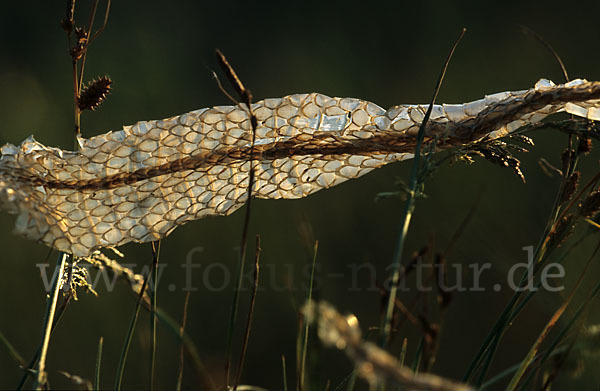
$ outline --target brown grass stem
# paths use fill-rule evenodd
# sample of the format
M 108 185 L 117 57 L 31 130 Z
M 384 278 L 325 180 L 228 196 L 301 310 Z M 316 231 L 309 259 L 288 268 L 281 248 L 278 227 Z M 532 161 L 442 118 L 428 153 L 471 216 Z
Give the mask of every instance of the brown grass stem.
M 243 369 L 248 345 L 256 301 L 256 297 L 259 285 L 260 265 L 260 254 L 262 250 L 260 244 L 260 236 L 256 235 L 256 247 L 255 254 L 253 286 L 251 296 L 247 319 L 243 342 L 238 365 L 237 372 L 234 384 L 233 389 L 235 391 L 240 383 L 241 376 Z
M 240 249 L 240 260 L 238 273 L 231 306 L 229 326 L 226 348 L 225 379 L 225 384 L 229 387 L 233 337 L 239 304 L 239 293 L 242 287 L 243 275 L 245 267 L 245 261 L 247 245 L 247 238 L 251 212 L 252 191 L 254 184 L 254 155 L 257 124 L 257 120 L 252 111 L 252 93 L 243 84 L 235 71 L 221 51 L 217 49 L 216 52 L 217 61 L 228 78 L 242 101 L 246 104 L 252 127 L 252 137 L 249 158 L 249 181 L 244 220 L 243 225 Z M 232 97 L 225 92 L 230 99 Z M 222 88 L 220 81 L 218 85 Z
M 154 378 L 155 370 L 157 335 L 157 320 L 156 316 L 158 281 L 158 265 L 161 242 L 161 239 L 156 242 L 151 242 L 153 264 L 152 265 L 152 275 L 150 289 L 151 289 L 150 294 L 151 305 L 150 314 L 150 321 L 151 347 L 149 377 L 149 389 L 154 389 Z
M 183 377 L 185 353 L 185 346 L 183 342 L 180 342 L 179 359 L 179 366 L 177 382 L 176 386 L 176 390 L 179 391 L 181 390 L 182 381 Z M 183 336 L 185 332 L 185 328 L 187 323 L 188 309 L 190 295 L 191 291 L 187 291 L 185 296 L 182 316 L 181 325 L 179 331 L 180 337 L 184 337 Z
M 303 342 L 301 357 L 300 368 L 300 372 L 298 378 L 298 386 L 300 391 L 304 389 L 305 374 L 306 368 L 306 363 L 309 333 L 309 328 L 310 324 L 305 319 L 304 323 L 303 338 L 302 342 Z M 312 303 L 312 298 L 314 283 L 314 279 L 316 266 L 316 262 L 319 242 L 315 241 L 313 252 L 313 256 L 311 268 L 311 272 L 308 291 L 307 296 L 307 303 Z

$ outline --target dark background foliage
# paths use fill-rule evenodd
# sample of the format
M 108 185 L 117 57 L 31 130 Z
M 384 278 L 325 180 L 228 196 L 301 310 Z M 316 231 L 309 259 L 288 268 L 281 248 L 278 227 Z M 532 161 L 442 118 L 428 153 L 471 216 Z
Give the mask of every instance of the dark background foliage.
M 82 133 L 87 137 L 146 119 L 157 119 L 203 107 L 230 104 L 211 78 L 211 70 L 217 70 L 213 49 L 221 48 L 257 99 L 310 91 L 367 99 L 385 107 L 401 103 L 426 103 L 430 98 L 438 72 L 451 45 L 463 26 L 469 29 L 450 66 L 438 102 L 455 103 L 478 99 L 488 92 L 529 88 L 542 76 L 562 83 L 561 70 L 549 52 L 538 42 L 520 31 L 520 23 L 530 27 L 551 43 L 564 60 L 571 76 L 599 80 L 599 2 L 418 2 L 113 2 L 106 31 L 91 46 L 86 67 L 87 80 L 107 73 L 113 80 L 113 92 L 98 111 L 82 115 Z M 364 329 L 379 324 L 380 296 L 372 281 L 385 281 L 404 204 L 398 199 L 374 200 L 376 193 L 396 190 L 395 178 L 407 179 L 411 162 L 396 163 L 361 178 L 297 201 L 255 201 L 249 232 L 261 234 L 263 273 L 243 382 L 276 390 L 282 388 L 281 354 L 288 359 L 288 379 L 293 379 L 298 306 L 303 303 L 313 240 L 319 239 L 317 295 L 358 316 Z M 527 261 L 523 247 L 536 244 L 552 204 L 560 179 L 544 175 L 537 162 L 542 156 L 559 167 L 567 136 L 546 128 L 533 134 L 537 146 L 522 158 L 527 185 L 509 171 L 479 159 L 474 165 L 443 166 L 426 184 L 428 198 L 419 200 L 407 244 L 407 254 L 429 243 L 443 250 L 461 221 L 481 196 L 475 215 L 447 261 L 463 266 L 465 282 L 471 281 L 468 264 L 491 262 L 493 268 L 481 278 L 486 291 L 456 293 L 448 310 L 435 372 L 459 379 L 511 292 L 490 289 L 497 282 L 506 287 L 506 272 L 514 263 Z M 18 143 L 31 134 L 44 144 L 73 148 L 72 74 L 65 35 L 58 24 L 64 15 L 63 1 L 46 2 L 3 2 L 0 6 L 0 142 Z M 244 212 L 239 211 L 230 217 L 204 219 L 180 228 L 163 242 L 161 262 L 165 265 L 159 288 L 159 306 L 179 319 L 188 277 L 196 289 L 191 296 L 188 330 L 215 379 L 222 380 L 227 324 Z M 118 283 L 112 293 L 99 286 L 99 297 L 83 294 L 71 305 L 52 340 L 48 361 L 51 384 L 59 388 L 72 386 L 57 370 L 92 378 L 98 337 L 105 336 L 103 384 L 110 385 L 135 301 L 127 285 Z M 28 360 L 40 341 L 46 293 L 36 264 L 56 262 L 46 247 L 12 235 L 13 217 L 3 214 L 1 228 L 0 330 Z M 495 373 L 520 361 L 567 291 L 539 294 L 506 335 L 490 372 Z M 124 381 L 126 388 L 146 387 L 149 326 L 144 314 L 134 339 Z M 166 390 L 175 386 L 178 342 L 163 329 L 159 332 L 157 384 Z M 336 386 L 353 368 L 340 351 L 324 350 L 311 359 L 315 374 Z M 14 388 L 21 373 L 2 347 L 0 351 L 0 388 Z M 124 245 L 125 261 L 139 271 L 151 262 L 150 245 Z M 563 284 L 571 287 L 592 244 L 586 243 L 571 254 Z M 592 357 L 587 359 L 585 372 L 578 380 L 562 375 L 559 385 L 597 385 L 599 380 Z M 396 353 L 402 337 L 408 337 L 408 358 L 414 353 L 421 331 L 408 325 L 401 329 L 392 348 Z M 76 19 L 86 25 L 90 2 L 79 1 Z M 597 171 L 598 155 L 596 151 L 582 163 L 589 172 Z M 181 266 L 189 255 L 199 267 L 188 276 Z M 355 265 L 370 263 L 375 273 L 352 271 Z M 187 368 L 183 384 L 194 385 L 197 377 Z M 241 320 L 245 317 L 248 289 L 242 297 Z M 598 322 L 597 312 L 592 311 L 587 323 Z M 599 273 L 593 266 L 589 280 Z

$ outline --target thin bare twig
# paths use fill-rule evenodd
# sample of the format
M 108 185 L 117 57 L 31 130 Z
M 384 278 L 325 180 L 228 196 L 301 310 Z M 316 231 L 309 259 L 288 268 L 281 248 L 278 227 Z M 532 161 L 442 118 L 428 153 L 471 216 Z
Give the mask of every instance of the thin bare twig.
M 150 368 L 149 389 L 154 389 L 154 378 L 156 354 L 157 320 L 156 314 L 157 302 L 158 276 L 158 265 L 161 241 L 160 239 L 156 242 L 151 242 L 153 261 L 152 267 L 153 273 L 151 279 L 152 283 L 150 286 L 151 290 L 150 295 L 151 302 L 150 321 L 151 345 Z
M 181 390 L 183 376 L 185 352 L 185 346 L 182 340 L 180 344 L 179 367 L 177 383 L 176 389 L 177 391 Z M 182 338 L 184 334 L 187 321 L 188 307 L 190 295 L 191 291 L 187 291 L 184 301 L 183 311 L 180 329 L 180 338 Z
M 570 79 L 568 73 L 564 64 L 558 53 L 554 49 L 550 44 L 550 43 L 537 33 L 535 31 L 524 25 L 520 25 L 521 30 L 527 35 L 529 35 L 540 42 L 550 51 L 559 65 L 567 83 Z
M 256 131 L 258 123 L 256 118 L 252 110 L 252 93 L 243 84 L 233 68 L 221 51 L 217 49 L 216 52 L 217 60 L 242 101 L 246 104 L 252 128 L 252 135 L 249 159 L 249 183 L 246 204 L 246 208 L 243 226 L 240 250 L 240 263 L 237 282 L 232 304 L 230 317 L 227 346 L 225 369 L 225 383 L 229 385 L 230 372 L 231 366 L 231 353 L 233 336 L 239 303 L 239 294 L 242 282 L 245 263 L 248 230 L 251 212 L 252 190 L 253 190 L 255 173 L 254 168 L 255 147 Z M 218 85 L 222 87 L 217 77 Z
M 247 320 L 244 338 L 235 381 L 233 389 L 235 391 L 239 385 L 246 355 L 252 323 L 256 299 L 259 283 L 260 265 L 259 267 L 260 254 L 262 250 L 260 244 L 260 237 L 258 234 L 256 237 L 255 264 L 254 275 L 254 281 Z

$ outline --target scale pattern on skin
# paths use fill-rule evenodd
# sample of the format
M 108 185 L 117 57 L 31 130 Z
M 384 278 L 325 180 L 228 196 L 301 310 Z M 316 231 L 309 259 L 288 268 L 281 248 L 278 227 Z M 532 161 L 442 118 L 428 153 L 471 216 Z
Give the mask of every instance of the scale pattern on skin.
M 146 242 L 163 238 L 179 225 L 210 215 L 228 215 L 245 204 L 249 180 L 250 156 L 254 158 L 255 178 L 252 195 L 261 198 L 299 198 L 359 176 L 388 163 L 412 158 L 417 131 L 429 105 L 399 105 L 386 110 L 371 102 L 349 98 L 331 98 L 316 92 L 263 100 L 252 105 L 258 123 L 254 149 L 251 148 L 252 130 L 246 105 L 222 106 L 198 110 L 164 120 L 146 121 L 88 139 L 79 138 L 80 150 L 75 152 L 44 146 L 30 137 L 19 146 L 8 144 L 2 147 L 0 162 L 0 208 L 17 215 L 15 232 L 76 256 L 87 256 L 97 248 L 118 246 L 130 242 Z M 561 85 L 541 79 L 531 90 L 495 93 L 477 101 L 456 105 L 435 105 L 426 130 L 425 143 L 435 142 L 438 149 L 462 145 L 484 137 L 500 137 L 561 110 L 591 120 L 600 120 L 600 83 L 577 80 Z

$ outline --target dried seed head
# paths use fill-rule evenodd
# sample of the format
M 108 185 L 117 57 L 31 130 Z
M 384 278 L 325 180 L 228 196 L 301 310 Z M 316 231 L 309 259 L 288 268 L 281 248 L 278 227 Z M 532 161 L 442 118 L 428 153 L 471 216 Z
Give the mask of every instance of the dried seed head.
M 506 158 L 506 162 L 507 166 L 511 168 L 513 171 L 521 180 L 525 184 L 526 180 L 523 173 L 520 168 L 520 164 L 521 164 L 520 160 L 514 157 L 511 156 Z
M 66 11 L 65 15 L 65 19 L 61 20 L 61 27 L 69 34 L 71 33 L 74 25 L 74 16 L 75 4 L 75 0 L 68 0 L 67 3 Z
M 62 29 L 68 33 L 69 35 L 72 31 L 73 27 L 73 21 L 68 19 L 62 19 L 60 23 Z
M 447 283 L 446 279 L 447 275 L 446 270 L 446 261 L 445 257 L 443 253 L 435 253 L 435 264 L 438 269 L 435 275 L 438 290 L 437 301 L 440 308 L 445 309 L 449 304 L 452 298 L 452 291 L 447 288 Z
M 574 216 L 571 214 L 563 217 L 555 226 L 554 230 L 550 234 L 548 242 L 548 247 L 560 246 L 563 241 L 570 235 L 574 227 Z
M 562 203 L 570 200 L 573 195 L 577 189 L 580 177 L 580 171 L 574 171 L 568 179 L 561 195 L 560 202 Z
M 472 157 L 465 153 L 462 154 L 454 155 L 453 160 L 451 163 L 454 163 L 454 161 L 461 161 L 467 164 L 473 164 L 475 161 Z
M 77 42 L 74 47 L 70 48 L 70 54 L 74 61 L 76 61 L 80 59 L 85 51 L 88 41 L 88 32 L 84 28 L 77 27 L 76 26 L 74 30 Z
M 586 154 L 592 151 L 592 141 L 590 137 L 586 135 L 582 136 L 579 140 L 578 147 L 578 153 L 582 154 Z
M 525 183 L 525 178 L 520 168 L 520 160 L 512 155 L 510 148 L 516 149 L 520 152 L 527 152 L 526 149 L 497 140 L 490 141 L 492 142 L 475 147 L 472 152 L 482 156 L 492 163 L 505 167 L 509 167 Z
M 580 205 L 580 211 L 581 215 L 587 218 L 591 217 L 600 211 L 600 191 L 595 191 L 588 196 Z
M 88 32 L 83 28 L 79 27 L 75 27 L 75 33 L 78 45 L 81 45 L 86 43 L 88 38 Z
M 511 138 L 515 140 L 519 141 L 527 145 L 533 146 L 535 145 L 533 139 L 527 136 L 520 134 L 511 134 L 510 137 Z
M 225 73 L 231 84 L 234 88 L 240 97 L 245 103 L 249 104 L 252 99 L 252 94 L 243 84 L 233 68 L 229 63 L 227 59 L 222 52 L 218 49 L 216 49 L 216 54 L 217 60 L 222 69 Z
M 80 266 L 77 262 L 65 269 L 63 277 L 61 281 L 61 288 L 64 295 L 71 295 L 76 302 L 78 300 L 77 289 L 81 288 L 88 292 L 98 297 L 97 293 L 90 284 L 89 279 L 89 272 L 87 268 Z
M 88 110 L 94 111 L 106 98 L 111 88 L 112 80 L 108 76 L 104 76 L 96 80 L 91 81 L 82 91 L 78 100 L 78 106 L 81 111 Z

